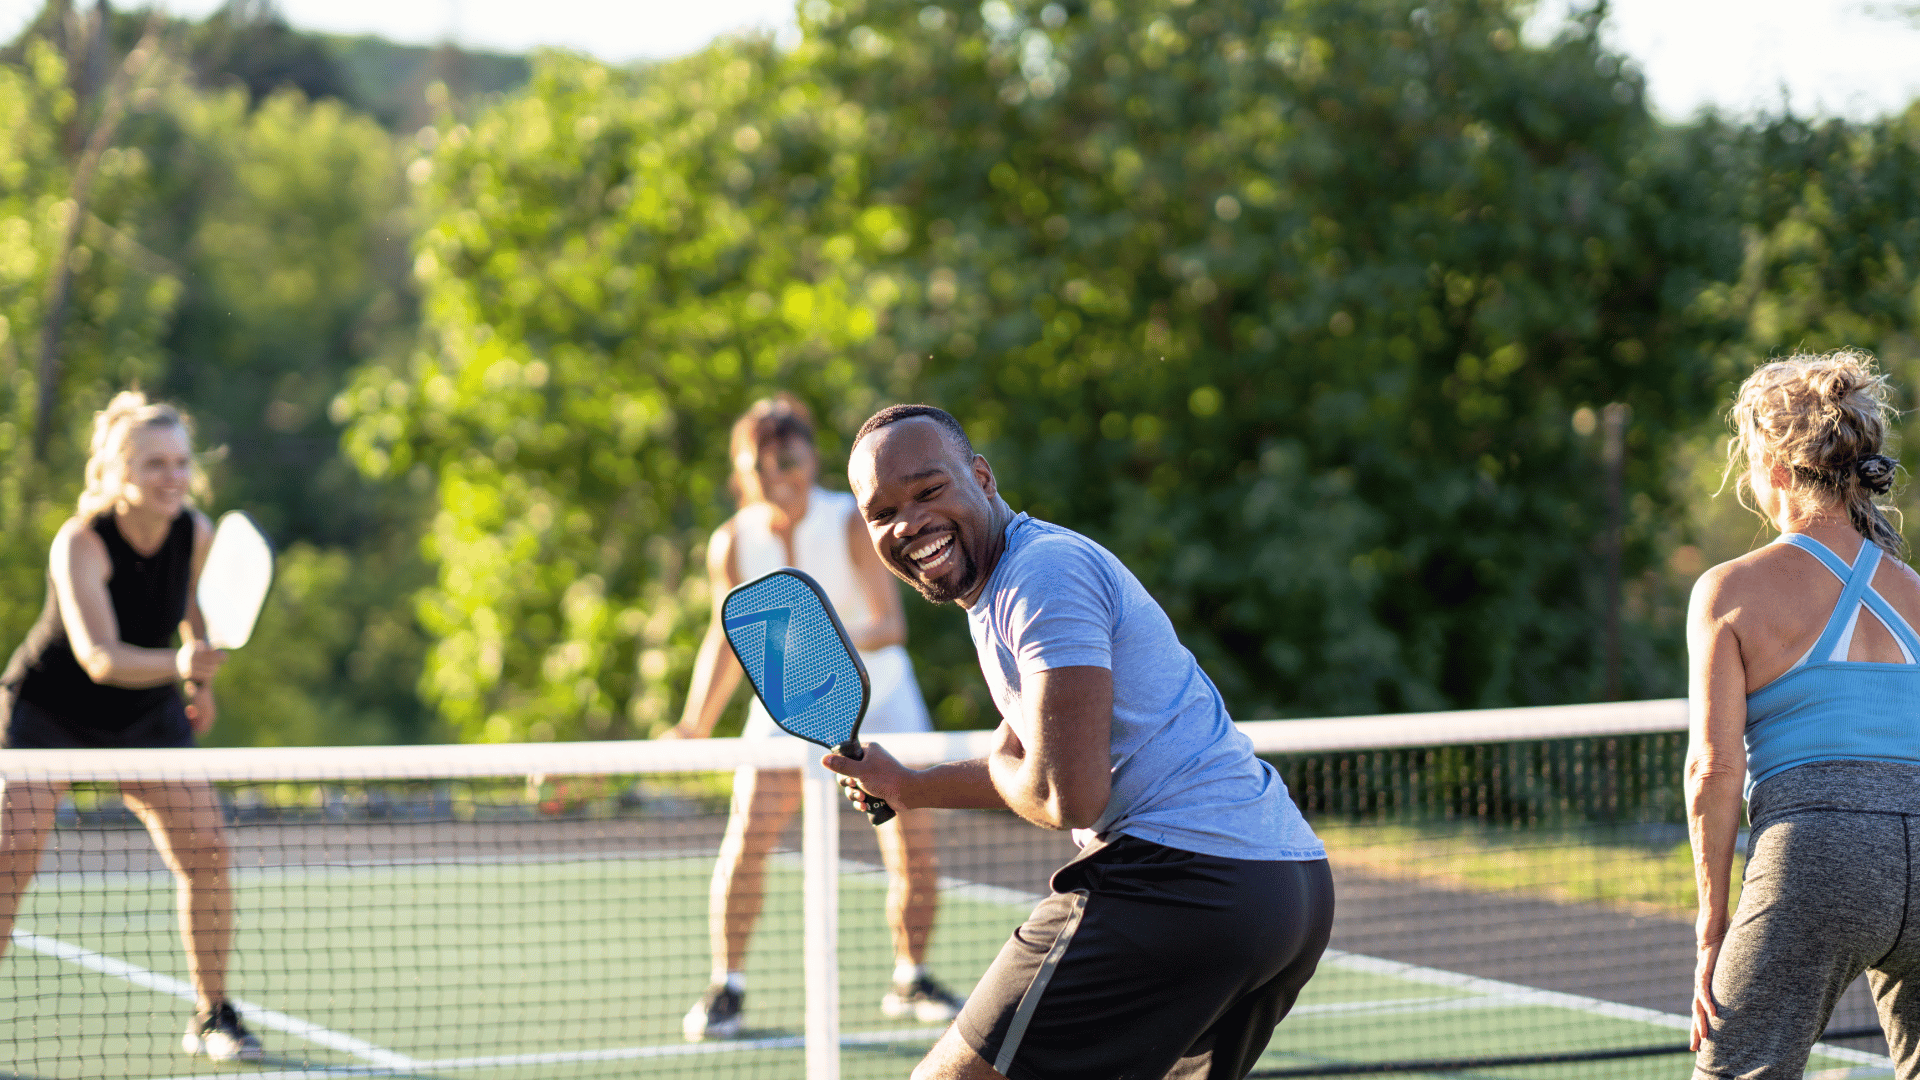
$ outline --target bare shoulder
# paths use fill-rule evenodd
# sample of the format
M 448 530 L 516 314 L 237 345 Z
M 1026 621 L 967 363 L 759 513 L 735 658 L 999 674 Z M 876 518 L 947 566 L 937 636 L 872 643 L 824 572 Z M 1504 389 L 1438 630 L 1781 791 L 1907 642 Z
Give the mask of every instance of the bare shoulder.
M 1920 603 L 1920 573 L 1905 561 L 1897 558 L 1889 557 L 1883 559 L 1875 575 L 1874 588 L 1890 601 L 1903 610 L 1903 614 L 1911 619 L 1914 606 Z
M 65 521 L 57 532 L 50 546 L 49 565 L 56 574 L 104 578 L 110 571 L 110 558 L 104 541 L 89 521 L 76 516 Z
M 191 516 L 194 532 L 194 546 L 196 553 L 205 551 L 210 545 L 214 535 L 214 525 L 207 514 L 195 507 L 189 507 L 186 512 Z
M 107 553 L 104 541 L 88 520 L 76 516 L 68 519 L 58 529 L 52 542 L 52 551 L 56 558 L 62 555 L 97 555 L 104 559 Z
M 850 542 L 855 549 L 869 549 L 870 541 L 867 523 L 854 502 L 852 496 L 845 496 L 845 501 L 842 505 L 844 514 L 844 527 Z
M 1707 569 L 1697 580 L 1692 590 L 1693 608 L 1696 615 L 1721 616 L 1757 596 L 1774 594 L 1808 568 L 1797 566 L 1792 549 L 1769 545 Z
M 1884 558 L 1881 565 L 1884 569 L 1893 575 L 1895 579 L 1920 590 L 1920 572 L 1916 572 L 1914 568 L 1905 561 L 1897 558 Z
M 706 561 L 710 574 L 717 579 L 731 580 L 733 576 L 733 550 L 735 546 L 737 514 L 716 528 L 709 539 Z

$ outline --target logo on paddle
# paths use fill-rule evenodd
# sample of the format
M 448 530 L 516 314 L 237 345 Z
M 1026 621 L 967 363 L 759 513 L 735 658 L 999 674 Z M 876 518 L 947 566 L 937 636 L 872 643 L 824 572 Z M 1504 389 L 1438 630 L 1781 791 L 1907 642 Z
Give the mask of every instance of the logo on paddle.
M 792 608 L 781 607 L 725 620 L 724 625 L 730 636 L 757 623 L 765 624 L 762 673 L 762 700 L 775 721 L 787 721 L 797 717 L 826 697 L 833 689 L 838 679 L 837 674 L 830 674 L 815 688 L 788 698 L 785 692 L 786 647 Z

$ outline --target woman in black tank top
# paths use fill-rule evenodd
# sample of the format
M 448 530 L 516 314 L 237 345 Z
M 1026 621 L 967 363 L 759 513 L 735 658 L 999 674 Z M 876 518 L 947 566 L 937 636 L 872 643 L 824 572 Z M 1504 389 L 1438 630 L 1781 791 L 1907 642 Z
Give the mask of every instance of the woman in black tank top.
M 0 679 L 0 713 L 6 747 L 14 749 L 188 747 L 213 724 L 215 707 L 211 683 L 225 656 L 210 645 L 192 593 L 213 534 L 209 520 L 187 502 L 194 469 L 187 420 L 170 405 L 150 405 L 138 392 L 126 392 L 96 416 L 87 479 L 77 514 L 62 526 L 52 544 L 46 607 Z M 225 996 L 225 972 L 233 919 L 222 811 L 210 784 L 183 782 L 125 782 L 122 799 L 151 832 L 163 858 L 182 882 L 182 927 L 199 1010 L 183 1041 L 187 1051 L 223 1060 L 260 1057 L 260 1044 L 244 1029 Z M 0 786 L 0 947 L 9 940 L 17 904 L 37 868 L 65 783 L 11 780 Z M 191 689 L 190 701 L 179 692 L 184 680 Z M 173 646 L 176 629 L 185 644 Z

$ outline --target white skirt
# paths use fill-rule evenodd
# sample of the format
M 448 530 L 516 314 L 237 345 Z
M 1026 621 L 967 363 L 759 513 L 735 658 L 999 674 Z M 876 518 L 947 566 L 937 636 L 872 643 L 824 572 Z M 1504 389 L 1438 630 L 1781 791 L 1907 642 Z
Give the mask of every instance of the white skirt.
M 924 732 L 932 730 L 931 718 L 914 676 L 910 659 L 904 646 L 895 644 L 860 654 L 870 680 L 869 707 L 859 729 L 862 739 L 875 734 Z M 751 700 L 749 717 L 742 734 L 742 738 L 795 738 L 776 725 L 755 695 Z

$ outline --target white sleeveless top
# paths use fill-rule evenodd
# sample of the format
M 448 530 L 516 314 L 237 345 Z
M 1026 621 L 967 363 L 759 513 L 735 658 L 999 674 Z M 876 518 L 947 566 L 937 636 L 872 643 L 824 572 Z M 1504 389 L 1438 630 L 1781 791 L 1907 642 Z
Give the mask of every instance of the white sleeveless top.
M 735 568 L 742 583 L 791 565 L 811 575 L 822 587 L 851 636 L 856 638 L 876 621 L 876 615 L 859 583 L 850 548 L 849 531 L 857 508 L 854 496 L 815 487 L 810 492 L 806 514 L 792 529 L 792 562 L 788 558 L 787 544 L 771 529 L 773 506 L 754 502 L 735 515 L 733 545 Z M 914 678 L 906 650 L 898 644 L 860 653 L 871 682 L 870 706 L 861 728 L 862 734 L 931 730 L 930 719 Z M 779 730 L 756 697 L 751 704 L 745 737 L 789 737 Z
M 742 508 L 734 518 L 734 565 L 743 583 L 783 567 L 794 566 L 812 576 L 826 593 L 850 635 L 857 637 L 875 618 L 856 576 L 848 541 L 849 517 L 857 510 L 853 496 L 814 487 L 809 495 L 807 512 L 792 530 L 793 562 L 789 562 L 786 544 L 771 528 L 774 507 L 761 501 Z

